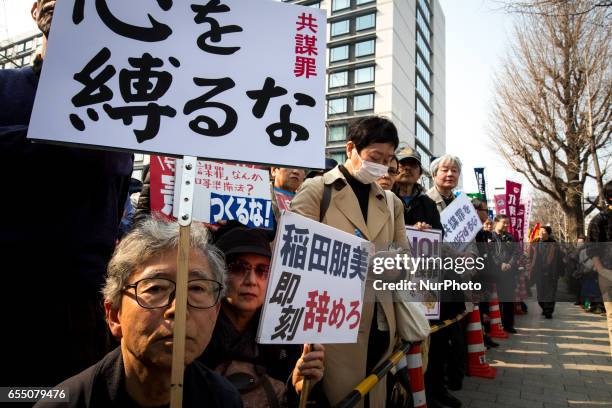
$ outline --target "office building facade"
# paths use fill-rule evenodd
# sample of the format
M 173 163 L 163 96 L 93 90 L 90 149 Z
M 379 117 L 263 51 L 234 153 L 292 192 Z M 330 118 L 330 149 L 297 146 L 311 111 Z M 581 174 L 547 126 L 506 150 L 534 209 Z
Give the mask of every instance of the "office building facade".
M 347 125 L 350 120 L 360 116 L 374 114 L 386 116 L 396 124 L 402 142 L 414 147 L 420 152 L 425 169 L 429 167 L 430 157 L 444 154 L 446 141 L 445 120 L 445 24 L 444 15 L 438 0 L 287 0 L 295 4 L 326 9 L 328 18 L 327 83 L 327 155 L 341 162 L 347 158 L 343 147 L 346 141 Z

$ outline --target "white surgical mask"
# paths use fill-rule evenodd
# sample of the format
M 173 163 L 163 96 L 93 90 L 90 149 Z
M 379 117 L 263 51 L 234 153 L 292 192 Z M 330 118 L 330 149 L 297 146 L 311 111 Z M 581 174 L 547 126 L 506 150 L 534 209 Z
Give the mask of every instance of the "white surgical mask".
M 357 155 L 358 158 L 361 163 L 361 167 L 352 174 L 354 178 L 361 182 L 361 183 L 368 184 L 375 182 L 379 178 L 387 174 L 388 166 L 383 165 L 361 159 L 356 149 L 353 149 L 353 154 Z

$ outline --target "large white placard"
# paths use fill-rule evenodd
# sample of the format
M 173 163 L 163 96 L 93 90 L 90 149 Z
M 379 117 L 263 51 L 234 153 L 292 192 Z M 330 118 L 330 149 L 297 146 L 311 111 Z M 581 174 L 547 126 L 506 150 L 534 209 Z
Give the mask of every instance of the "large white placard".
M 267 291 L 257 336 L 258 342 L 295 344 L 312 343 L 356 343 L 363 301 L 364 280 L 367 274 L 369 257 L 374 250 L 373 244 L 355 236 L 288 211 L 282 211 L 278 227 Z
M 457 248 L 462 251 L 475 237 L 482 228 L 482 224 L 469 198 L 464 193 L 460 193 L 440 214 L 441 220 L 444 230 L 444 241 L 447 242 L 457 243 Z
M 324 128 L 326 27 L 326 11 L 268 0 L 219 0 L 161 2 L 146 0 L 102 0 L 94 1 L 57 2 L 40 83 L 35 102 L 28 137 L 34 139 L 182 156 L 186 155 L 229 161 L 263 163 L 302 167 L 324 167 L 325 132 Z

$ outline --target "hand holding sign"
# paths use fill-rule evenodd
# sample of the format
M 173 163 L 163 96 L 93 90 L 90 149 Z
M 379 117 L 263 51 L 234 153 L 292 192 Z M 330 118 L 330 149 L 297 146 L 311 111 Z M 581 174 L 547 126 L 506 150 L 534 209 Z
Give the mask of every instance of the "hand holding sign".
M 324 372 L 324 365 L 325 349 L 322 344 L 305 344 L 303 347 L 303 352 L 296 364 L 292 374 L 292 383 L 298 395 L 302 391 L 305 377 L 310 381 L 310 387 L 313 386 L 323 378 Z

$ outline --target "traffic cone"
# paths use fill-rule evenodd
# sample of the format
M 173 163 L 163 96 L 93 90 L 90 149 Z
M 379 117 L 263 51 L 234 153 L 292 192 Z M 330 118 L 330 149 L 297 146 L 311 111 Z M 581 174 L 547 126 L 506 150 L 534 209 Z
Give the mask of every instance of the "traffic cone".
M 490 329 L 489 336 L 495 338 L 499 338 L 504 339 L 509 337 L 508 333 L 503 330 L 501 322 L 501 315 L 499 307 L 498 297 L 495 283 L 493 284 L 491 296 L 491 300 L 489 303 L 490 325 Z
M 427 407 L 423 372 L 420 343 L 414 343 L 407 354 L 407 364 L 410 382 L 412 390 L 414 408 L 425 408 Z
M 475 303 L 474 309 L 468 316 L 469 319 L 467 329 L 468 364 L 468 368 L 467 372 L 469 376 L 473 376 L 492 379 L 496 377 L 496 369 L 492 367 L 486 362 L 485 349 L 483 338 L 482 328 L 480 318 L 479 306 Z

